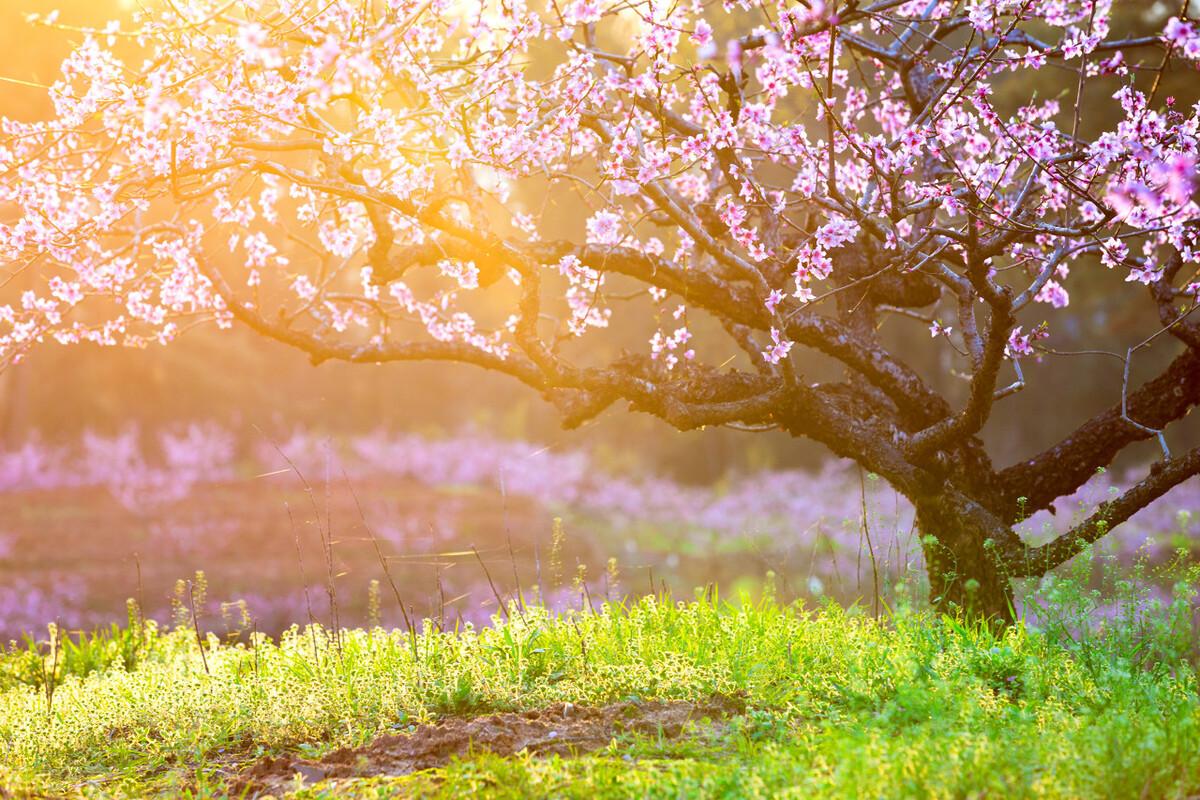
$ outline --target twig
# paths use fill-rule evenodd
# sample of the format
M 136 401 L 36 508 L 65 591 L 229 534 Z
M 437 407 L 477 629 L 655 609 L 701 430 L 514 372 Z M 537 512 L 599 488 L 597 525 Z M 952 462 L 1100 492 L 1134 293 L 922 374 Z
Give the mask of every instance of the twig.
M 295 463 L 287 455 L 277 443 L 265 434 L 259 426 L 254 426 L 258 431 L 284 460 L 300 481 L 313 510 L 327 563 L 327 583 L 326 588 L 331 610 L 331 622 L 336 638 L 337 630 L 337 618 L 336 587 L 333 580 L 332 549 L 325 531 L 321 524 L 321 514 L 316 499 L 314 489 Z M 340 636 L 338 642 L 340 649 Z
M 402 599 L 377 537 L 367 520 L 362 505 L 347 475 L 343 469 L 343 477 L 355 503 L 363 526 L 372 542 L 374 550 L 397 603 L 400 608 L 409 635 L 414 661 L 418 660 L 417 634 L 410 615 Z
M 438 592 L 438 627 L 441 632 L 445 632 L 445 596 L 443 583 L 441 577 L 441 569 L 440 563 L 436 568 L 435 578 Z
M 194 598 L 193 585 L 192 581 L 188 580 L 187 585 L 191 620 L 196 639 L 198 644 L 202 661 L 206 675 L 211 676 L 205 650 L 205 644 L 198 624 L 198 620 Z
M 324 553 L 327 576 L 327 589 L 329 597 L 334 637 L 340 659 L 342 653 L 342 639 L 339 608 L 337 602 L 335 569 L 333 547 L 331 495 L 331 480 L 330 473 L 332 456 L 328 439 L 326 443 L 325 486 L 325 518 Z M 318 527 L 320 527 L 320 518 L 318 514 Z
M 525 605 L 523 599 L 523 595 L 520 586 L 520 582 L 518 570 L 511 538 L 506 532 L 507 543 L 514 579 L 514 591 L 517 601 L 516 606 L 519 614 L 524 621 L 525 618 Z
M 502 498 L 502 514 L 504 527 L 514 580 L 514 584 L 518 611 L 523 620 L 525 619 L 525 607 L 515 554 L 513 547 L 509 523 L 508 502 L 503 470 L 500 471 L 500 487 Z
M 137 617 L 139 637 L 139 648 L 145 644 L 146 629 L 145 612 L 144 589 L 139 554 L 134 550 L 133 555 L 136 570 L 138 603 L 137 613 Z
M 472 544 L 471 549 L 481 566 L 495 598 L 506 619 L 509 619 L 509 612 L 497 589 L 487 568 L 476 547 Z
M 254 666 L 256 683 L 261 687 L 260 674 L 260 660 L 258 636 L 257 619 L 252 617 L 251 619 L 252 627 L 251 643 L 254 654 Z
M 43 678 L 47 708 L 47 716 L 52 715 L 53 702 L 57 684 L 58 668 L 61 651 L 60 638 L 60 627 L 57 622 L 49 624 L 50 639 L 49 644 L 52 659 L 49 673 L 47 675 L 45 659 L 40 659 L 40 666 Z
M 576 620 L 572 617 L 571 622 L 579 637 L 581 654 L 582 659 L 585 672 L 589 672 L 590 668 L 589 664 L 585 638 L 580 629 Z
M 864 470 L 859 466 L 861 514 L 861 526 L 866 542 L 873 575 L 873 602 L 872 607 L 873 615 L 877 617 L 879 613 L 880 591 L 880 581 L 877 561 L 870 535 L 866 497 Z
M 318 649 L 315 636 L 316 621 L 312 608 L 311 600 L 306 572 L 304 566 L 300 536 L 289 504 L 285 500 L 284 505 L 292 528 L 299 570 L 303 586 L 303 591 L 309 624 L 308 628 L 314 657 L 314 665 L 318 659 Z

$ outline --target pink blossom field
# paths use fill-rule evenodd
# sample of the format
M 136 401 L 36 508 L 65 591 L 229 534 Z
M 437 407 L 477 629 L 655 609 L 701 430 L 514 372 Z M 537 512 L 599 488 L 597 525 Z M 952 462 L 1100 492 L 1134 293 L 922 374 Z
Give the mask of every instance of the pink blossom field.
M 308 619 L 330 620 L 329 561 L 331 551 L 335 606 L 343 625 L 371 620 L 370 582 L 379 580 L 378 617 L 387 624 L 401 623 L 396 593 L 415 615 L 446 624 L 483 621 L 498 611 L 496 596 L 515 601 L 515 586 L 563 608 L 666 589 L 685 598 L 702 586 L 726 596 L 761 591 L 770 571 L 780 596 L 816 602 L 828 597 L 874 609 L 921 593 L 913 581 L 923 563 L 910 505 L 883 482 L 847 462 L 831 462 L 821 471 L 782 470 L 730 475 L 711 486 L 686 485 L 660 476 L 607 470 L 586 450 L 551 449 L 533 442 L 504 440 L 469 430 L 441 438 L 382 431 L 350 437 L 330 437 L 298 430 L 279 439 L 198 424 L 155 433 L 129 428 L 116 435 L 86 434 L 80 441 L 58 445 L 35 439 L 0 454 L 0 638 L 13 638 L 56 620 L 74 629 L 122 621 L 131 597 L 152 617 L 169 619 L 178 582 L 203 571 L 208 588 L 201 613 L 211 629 L 236 631 L 250 620 L 262 630 L 276 630 Z M 1200 490 L 1189 482 L 1118 530 L 1104 547 L 1123 562 L 1164 562 L 1179 545 L 1192 547 L 1200 527 Z M 1101 474 L 1068 501 L 1029 519 L 1020 530 L 1029 541 L 1043 541 L 1103 501 L 1122 482 Z M 380 562 L 381 554 L 397 587 L 394 592 Z M 560 543 L 555 547 L 555 518 L 562 519 Z

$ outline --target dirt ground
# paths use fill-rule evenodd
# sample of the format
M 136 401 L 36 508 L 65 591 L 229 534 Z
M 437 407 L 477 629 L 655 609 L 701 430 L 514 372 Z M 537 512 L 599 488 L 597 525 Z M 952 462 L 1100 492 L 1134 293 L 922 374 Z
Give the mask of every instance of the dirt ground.
M 447 764 L 453 758 L 483 752 L 509 757 L 523 751 L 538 755 L 579 755 L 604 748 L 617 736 L 630 733 L 678 738 L 696 726 L 713 726 L 745 710 L 737 698 L 715 697 L 703 702 L 623 702 L 597 708 L 560 703 L 547 708 L 521 713 L 504 713 L 472 718 L 450 718 L 433 725 L 418 725 L 409 733 L 381 736 L 365 747 L 339 749 L 318 760 L 289 757 L 265 757 L 243 772 L 236 781 L 237 789 L 250 798 L 294 789 L 298 777 L 305 785 L 330 780 L 379 776 L 398 776 Z

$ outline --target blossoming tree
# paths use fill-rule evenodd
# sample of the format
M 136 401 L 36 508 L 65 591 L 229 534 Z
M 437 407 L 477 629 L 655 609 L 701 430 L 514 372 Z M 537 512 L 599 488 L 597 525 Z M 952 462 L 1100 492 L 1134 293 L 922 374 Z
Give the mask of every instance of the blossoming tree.
M 172 340 L 194 324 L 242 325 L 322 359 L 372 363 L 429 359 L 464 362 L 508 374 L 543 394 L 574 427 L 621 400 L 680 429 L 728 425 L 808 436 L 886 478 L 916 504 L 935 603 L 1010 619 L 1012 577 L 1043 575 L 1200 469 L 1200 448 L 1170 454 L 1161 432 L 1200 399 L 1200 326 L 1188 315 L 1196 307 L 1200 211 L 1196 203 L 1197 109 L 1178 108 L 1159 91 L 1162 72 L 1200 60 L 1200 25 L 1172 17 L 1157 35 L 1131 37 L 1112 32 L 1105 0 L 866 0 L 757 3 L 744 0 L 501 0 L 164 0 L 132 19 L 87 32 L 47 18 L 81 41 L 51 89 L 55 118 L 37 123 L 5 122 L 0 147 L 0 257 L 27 289 L 0 308 L 0 349 L 11 364 L 41 341 L 138 346 Z M 1155 307 L 1162 326 L 1152 341 L 1180 350 L 1164 372 L 1138 387 L 1129 380 L 1129 362 L 1146 342 L 1130 343 L 1119 400 L 1047 450 L 1006 468 L 994 466 L 979 436 L 996 405 L 1024 388 L 1020 360 L 1038 356 L 1068 301 L 1073 272 L 1106 267 L 1126 274 L 1129 300 Z M 1059 539 L 1031 547 L 1013 529 L 1020 518 L 1072 492 L 1131 443 L 1159 437 L 1164 455 L 1145 478 Z M 878 331 L 886 314 L 922 319 L 970 390 L 953 404 Z M 1072 94 L 1001 110 L 990 85 L 1054 69 L 1071 74 Z M 1077 97 L 1097 79 L 1121 86 L 1103 113 L 1116 124 L 1094 136 Z M 607 330 L 638 333 L 642 346 L 613 357 L 590 343 Z M 840 363 L 844 377 L 817 383 L 803 374 L 809 351 Z M 547 222 L 563 203 L 576 210 L 577 225 Z

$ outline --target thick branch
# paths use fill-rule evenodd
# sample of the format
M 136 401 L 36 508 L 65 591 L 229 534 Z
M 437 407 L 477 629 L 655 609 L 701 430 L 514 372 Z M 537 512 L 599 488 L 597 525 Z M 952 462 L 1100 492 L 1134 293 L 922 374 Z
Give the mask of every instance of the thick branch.
M 1161 278 L 1149 287 L 1156 304 L 1161 323 L 1173 336 L 1194 350 L 1200 352 L 1200 325 L 1187 320 L 1188 311 L 1181 312 L 1175 305 L 1177 292 L 1172 285 L 1183 265 L 1183 257 L 1177 249 L 1172 247 Z M 1195 309 L 1194 301 L 1191 310 Z
M 1010 565 L 1015 577 L 1040 576 L 1068 560 L 1157 499 L 1175 486 L 1200 473 L 1200 447 L 1183 456 L 1156 464 L 1148 477 L 1114 500 L 1103 503 L 1095 513 L 1082 523 L 1049 543 L 1038 547 L 1028 548 L 1020 559 Z
M 546 379 L 533 362 L 511 354 L 503 358 L 465 343 L 457 342 L 425 341 L 354 345 L 342 342 L 330 342 L 311 332 L 270 322 L 254 308 L 239 301 L 226 299 L 229 309 L 235 318 L 259 334 L 296 348 L 309 355 L 315 363 L 331 360 L 338 360 L 356 363 L 370 363 L 430 360 L 466 363 L 507 374 L 534 388 L 545 389 Z
M 925 455 L 974 435 L 983 427 L 990 415 L 994 401 L 997 376 L 1004 359 L 1005 345 L 1013 323 L 1013 318 L 1007 307 L 1001 306 L 994 309 L 982 360 L 972 379 L 970 393 L 967 403 L 961 412 L 923 430 L 909 440 L 908 451 L 919 457 Z
M 1186 415 L 1192 406 L 1200 401 L 1200 353 L 1190 350 L 1176 358 L 1162 374 L 1128 396 L 1128 416 L 1146 427 L 1138 427 L 1123 419 L 1120 402 L 1093 417 L 1056 445 L 1032 458 L 1001 471 L 996 478 L 1005 511 L 1015 518 L 1018 511 L 1017 498 L 1025 497 L 1024 511 L 1031 512 L 1047 508 L 1058 497 L 1071 494 L 1095 474 L 1096 470 L 1109 465 L 1119 452 L 1130 444 L 1151 437 L 1145 428 L 1160 429 Z
M 769 329 L 772 319 L 750 289 L 721 279 L 704 270 L 684 269 L 665 259 L 625 247 L 582 245 L 560 241 L 511 246 L 540 263 L 552 263 L 567 255 L 574 255 L 589 268 L 626 275 L 683 296 L 723 320 L 758 330 Z M 880 346 L 862 340 L 835 320 L 808 313 L 794 316 L 786 325 L 787 337 L 843 362 L 882 390 L 916 426 L 929 424 L 949 414 L 949 406 L 913 371 Z M 390 255 L 376 254 L 376 278 L 381 282 L 397 279 L 412 266 L 431 265 L 444 258 L 471 260 L 484 272 L 496 272 L 496 264 L 508 260 L 468 242 L 449 236 L 419 246 L 393 247 Z

